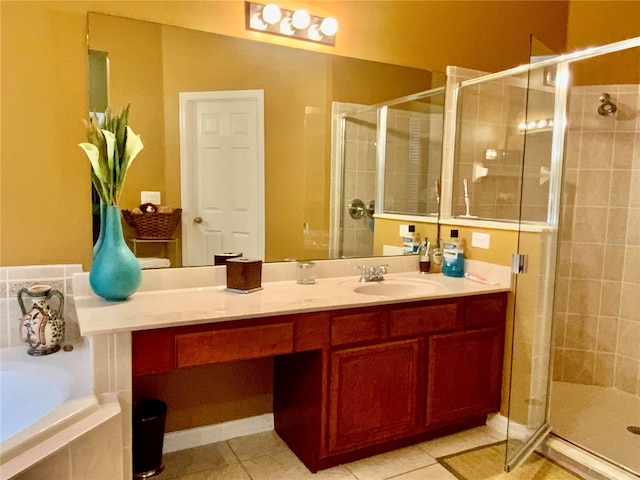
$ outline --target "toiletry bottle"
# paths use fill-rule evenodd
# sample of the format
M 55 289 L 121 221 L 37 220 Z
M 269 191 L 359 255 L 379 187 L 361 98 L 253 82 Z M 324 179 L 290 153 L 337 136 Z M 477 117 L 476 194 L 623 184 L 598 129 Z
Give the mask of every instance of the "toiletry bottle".
M 426 274 L 430 272 L 431 262 L 430 242 L 429 242 L 428 238 L 425 238 L 420 245 L 418 252 L 419 256 L 419 271 Z
M 410 255 L 416 253 L 418 249 L 419 243 L 418 244 L 419 235 L 415 231 L 415 225 L 408 225 L 408 231 L 403 237 L 403 255 Z
M 442 273 L 447 276 L 454 277 L 464 277 L 464 243 L 458 236 L 458 229 L 451 229 L 451 238 L 444 243 L 443 248 L 443 256 Z

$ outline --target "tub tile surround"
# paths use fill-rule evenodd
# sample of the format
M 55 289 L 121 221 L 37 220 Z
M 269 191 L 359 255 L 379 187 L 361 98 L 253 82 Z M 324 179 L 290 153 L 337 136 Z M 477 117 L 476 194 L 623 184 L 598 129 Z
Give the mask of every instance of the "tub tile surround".
M 0 470 L 0 479 L 54 478 L 58 480 L 85 478 L 110 480 L 123 477 L 124 460 L 129 453 L 125 443 L 110 441 L 106 446 L 103 438 L 130 438 L 130 429 L 122 420 L 120 403 L 129 408 L 128 415 L 130 419 L 130 381 L 123 384 L 122 378 L 130 378 L 130 363 L 116 362 L 117 353 L 115 344 L 119 337 L 115 335 L 103 360 L 91 353 L 103 339 L 98 337 L 87 339 L 81 337 L 75 308 L 72 275 L 82 272 L 82 265 L 38 265 L 32 266 L 0 267 L 0 341 L 3 359 L 10 358 L 30 362 L 46 362 L 72 371 L 75 378 L 87 377 L 78 388 L 77 399 L 65 403 L 32 428 L 38 441 L 34 446 L 29 439 L 12 448 L 16 453 L 6 457 Z M 75 347 L 71 353 L 61 351 L 45 357 L 29 357 L 19 335 L 19 320 L 22 315 L 16 296 L 19 289 L 38 284 L 47 284 L 64 294 L 65 344 Z M 130 346 L 129 335 L 124 341 L 120 341 L 120 346 L 130 359 Z
M 64 295 L 65 303 L 64 311 L 65 325 L 65 341 L 77 341 L 80 337 L 77 318 L 75 313 L 72 276 L 76 273 L 82 272 L 82 265 L 36 265 L 32 266 L 0 267 L 0 348 L 23 346 L 19 331 L 19 319 L 23 316 L 17 299 L 17 292 L 22 288 L 40 284 L 50 285 Z

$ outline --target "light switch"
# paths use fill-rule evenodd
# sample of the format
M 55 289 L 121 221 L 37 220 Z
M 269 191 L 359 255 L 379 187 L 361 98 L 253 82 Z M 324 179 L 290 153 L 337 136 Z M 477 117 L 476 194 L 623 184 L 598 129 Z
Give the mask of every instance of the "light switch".
M 141 191 L 141 204 L 148 203 L 152 203 L 156 205 L 160 205 L 161 203 L 161 193 L 158 191 Z
M 476 232 L 472 232 L 472 246 L 485 249 L 490 249 L 490 234 Z

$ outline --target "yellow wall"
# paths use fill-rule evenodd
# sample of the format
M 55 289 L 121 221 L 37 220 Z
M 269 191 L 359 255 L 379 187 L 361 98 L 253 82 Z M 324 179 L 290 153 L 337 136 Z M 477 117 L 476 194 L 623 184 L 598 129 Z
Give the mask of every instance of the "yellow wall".
M 400 225 L 415 225 L 417 234 L 420 239 L 428 238 L 434 247 L 437 239 L 437 224 L 425 222 L 375 218 L 374 241 L 373 253 L 377 256 L 381 256 L 383 252 L 383 246 L 388 245 L 402 247 L 403 243 L 402 238 L 399 234 Z
M 240 1 L 189 2 L 185 1 L 144 2 L 140 1 L 69 1 L 31 2 L 1 1 L 1 129 L 0 240 L 0 265 L 21 265 L 59 263 L 81 263 L 88 269 L 91 255 L 89 164 L 77 144 L 84 140 L 83 118 L 87 116 L 86 16 L 89 11 L 119 15 L 247 38 L 263 38 L 257 33 L 244 31 L 244 3 Z M 494 71 L 524 62 L 527 56 L 529 32 L 533 32 L 548 45 L 562 51 L 565 42 L 566 2 L 513 2 L 509 1 L 463 2 L 346 2 L 288 2 L 281 5 L 285 8 L 306 6 L 315 14 L 336 16 L 341 25 L 335 48 L 300 42 L 294 44 L 297 48 L 314 49 L 348 56 L 442 71 L 449 64 Z M 500 28 L 487 28 L 481 18 L 505 19 Z M 290 40 L 270 35 L 269 42 L 287 44 Z
M 610 43 L 621 40 L 640 36 L 640 1 L 621 1 L 604 3 L 600 1 L 588 0 L 571 0 L 567 28 L 567 49 L 571 51 Z M 640 84 L 640 47 L 629 51 L 615 53 L 581 62 L 573 68 L 573 85 L 618 84 Z

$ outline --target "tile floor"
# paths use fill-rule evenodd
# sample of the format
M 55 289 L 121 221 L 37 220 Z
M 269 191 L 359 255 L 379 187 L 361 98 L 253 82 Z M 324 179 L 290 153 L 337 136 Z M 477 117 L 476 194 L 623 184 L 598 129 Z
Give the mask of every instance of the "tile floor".
M 456 480 L 456 478 L 437 462 L 436 458 L 501 440 L 501 435 L 484 426 L 455 434 L 321 471 L 313 475 L 296 457 L 273 431 L 237 438 L 226 441 L 171 453 L 164 455 L 165 471 L 153 478 L 159 480 L 298 480 L 314 479 L 323 480 Z

